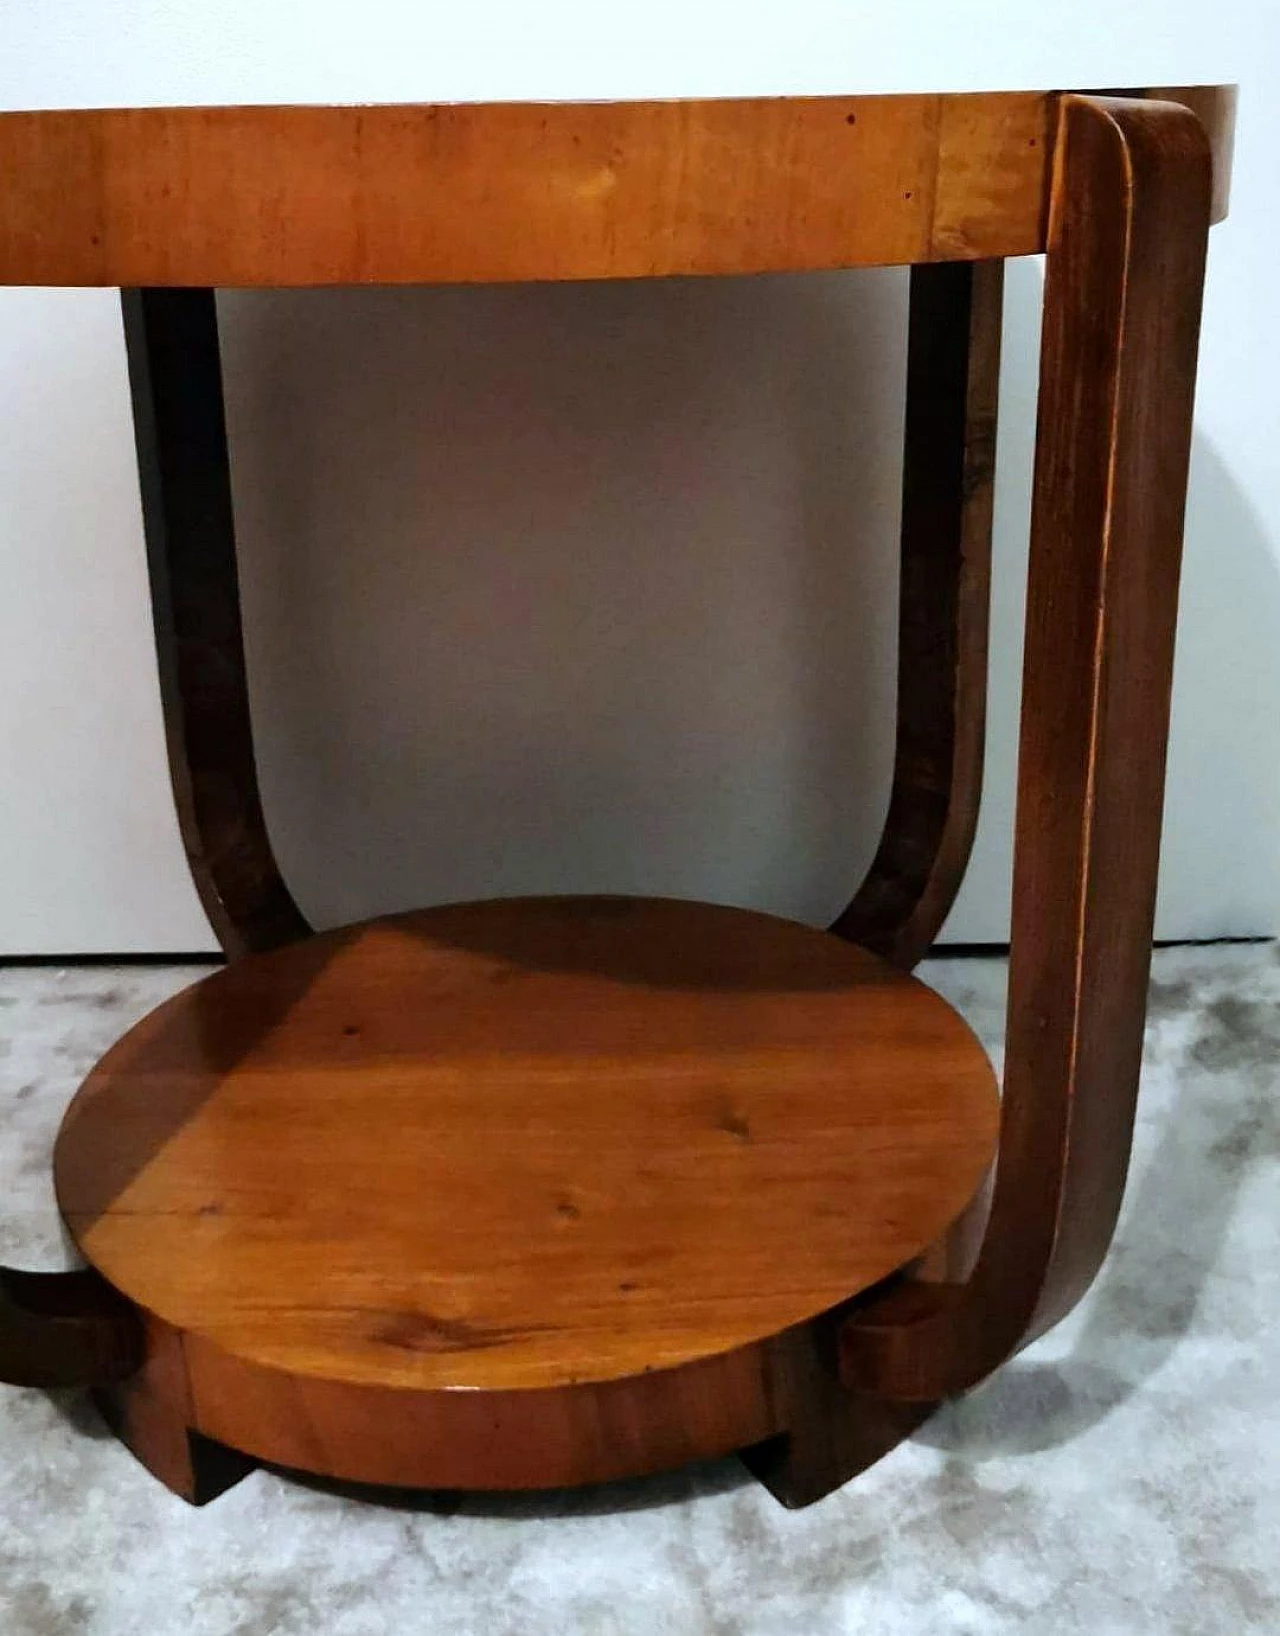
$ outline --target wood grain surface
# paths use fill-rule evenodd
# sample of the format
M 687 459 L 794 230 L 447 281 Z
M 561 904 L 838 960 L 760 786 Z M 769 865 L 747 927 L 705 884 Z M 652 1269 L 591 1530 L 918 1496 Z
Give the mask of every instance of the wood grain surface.
M 968 1203 L 993 1153 L 997 1114 L 993 1072 L 966 1024 L 922 984 L 828 934 L 744 911 L 662 901 L 570 899 L 503 902 L 429 911 L 326 935 L 239 963 L 200 982 L 145 1019 L 104 1058 L 67 1114 L 54 1163 L 59 1204 L 81 1250 L 118 1290 L 183 1336 L 197 1428 L 260 1457 L 311 1467 L 323 1441 L 321 1469 L 374 1481 L 573 1481 L 746 1445 L 778 1429 L 766 1343 L 879 1281 L 933 1242 Z M 395 1457 L 390 1401 L 423 1422 L 422 1440 Z M 501 1452 L 476 1427 L 504 1425 Z
M 261 948 L 158 1009 L 106 1055 L 67 1114 L 54 1161 L 60 1206 L 93 1270 L 54 1278 L 0 1271 L 0 1379 L 93 1382 L 119 1434 L 175 1491 L 200 1499 L 245 1471 L 245 1455 L 364 1482 L 516 1488 L 618 1477 L 752 1445 L 754 1467 L 791 1503 L 814 1498 L 893 1445 L 937 1399 L 972 1385 L 1069 1308 L 1098 1270 L 1120 1207 L 1134 1113 L 1156 874 L 1182 519 L 1206 230 L 1226 209 L 1233 92 L 1206 86 L 1104 97 L 1056 93 L 551 106 L 134 110 L 0 115 L 0 282 L 137 286 L 126 303 L 160 649 L 188 846 L 231 953 Z M 311 938 L 274 869 L 253 775 L 217 377 L 211 286 L 646 276 L 997 259 L 1048 248 L 1020 758 L 1006 1092 L 1000 1114 L 989 1064 L 961 1020 L 907 973 L 955 887 L 975 811 L 987 490 L 981 451 L 995 364 L 993 268 L 927 268 L 916 274 L 904 542 L 903 640 L 919 644 L 920 697 L 905 696 L 887 851 L 840 931 L 872 939 L 889 961 L 830 935 L 743 911 L 624 899 L 536 900 L 431 910 Z M 991 1215 L 970 1277 L 930 1285 L 913 1271 L 976 1197 L 1000 1118 Z
M 285 885 L 274 857 L 259 793 L 244 649 L 215 297 L 210 289 L 125 289 L 122 302 L 159 679 L 172 792 L 187 861 L 203 908 L 224 951 L 230 956 L 269 949 L 308 935 L 310 929 Z
M 141 1367 L 122 1380 L 97 1388 L 92 1396 L 107 1425 L 153 1476 L 191 1504 L 200 1505 L 208 1503 L 255 1469 L 256 1462 L 235 1450 L 216 1443 L 193 1429 L 194 1415 L 182 1334 L 152 1316 L 145 1316 L 145 1349 Z
M 1070 1309 L 1097 1273 L 1114 1229 L 1127 1171 L 1138 1083 L 1156 888 L 1183 520 L 1206 243 L 1212 203 L 1211 157 L 1201 124 L 1171 103 L 1067 97 L 1046 284 L 1018 779 L 1009 1007 L 999 1155 L 990 1221 L 972 1277 L 959 1286 L 904 1284 L 851 1319 L 843 1341 L 845 1380 L 883 1397 L 928 1401 L 971 1386 Z
M 909 971 L 924 956 L 946 919 L 965 874 L 978 819 L 984 756 L 992 528 L 1003 293 L 1003 261 L 924 265 L 911 270 L 903 471 L 895 762 L 889 807 L 880 844 L 858 893 L 831 929 Z
M 0 284 L 244 286 L 603 278 L 727 273 L 1007 257 L 1044 249 L 1057 93 L 1011 93 L 608 103 L 78 110 L 0 113 Z M 1224 201 L 1233 99 L 1229 88 L 1201 87 L 1191 93 L 1218 150 Z

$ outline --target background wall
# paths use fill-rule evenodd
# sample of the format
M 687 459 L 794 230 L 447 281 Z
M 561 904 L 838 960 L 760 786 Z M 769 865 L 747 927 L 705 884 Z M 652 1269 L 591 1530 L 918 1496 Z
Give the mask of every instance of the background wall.
M 248 635 L 267 805 L 286 875 L 320 923 L 443 897 L 538 889 L 644 889 L 740 901 L 820 920 L 847 898 L 874 845 L 890 772 L 898 452 L 905 304 L 902 274 L 549 288 L 228 294 L 221 303 Z M 1003 5 L 865 7 L 827 0 L 593 7 L 553 0 L 534 9 L 486 0 L 456 12 L 379 0 L 358 7 L 227 4 L 5 0 L 0 105 L 721 95 L 1241 80 L 1234 218 L 1214 234 L 1191 498 L 1159 929 L 1164 937 L 1274 931 L 1280 923 L 1280 487 L 1274 454 L 1280 357 L 1273 278 L 1280 24 L 1258 0 Z M 201 949 L 212 943 L 187 878 L 168 801 L 148 622 L 118 309 L 112 292 L 0 291 L 0 766 L 0 953 Z M 1015 718 L 1040 279 L 1035 262 L 1009 267 L 987 796 L 974 865 L 947 934 L 966 941 L 1006 935 Z

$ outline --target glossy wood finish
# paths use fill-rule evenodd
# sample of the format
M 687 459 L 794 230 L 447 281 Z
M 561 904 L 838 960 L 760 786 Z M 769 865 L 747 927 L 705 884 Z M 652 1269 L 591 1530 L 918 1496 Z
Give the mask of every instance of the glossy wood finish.
M 843 1338 L 844 1378 L 882 1397 L 926 1401 L 968 1388 L 1069 1309 L 1095 1275 L 1114 1228 L 1127 1169 L 1140 1062 L 1156 883 L 1179 570 L 1201 296 L 1212 181 L 1209 147 L 1195 117 L 1173 104 L 1067 97 L 1046 291 L 1020 750 L 1008 1034 L 999 1157 L 991 1218 L 974 1274 L 960 1286 L 903 1285 L 850 1321 Z
M 665 901 L 568 899 L 501 902 L 434 910 L 333 933 L 225 968 L 158 1009 L 105 1056 L 67 1114 L 54 1163 L 60 1208 L 81 1250 L 117 1289 L 181 1336 L 194 1428 L 260 1457 L 360 1480 L 436 1486 L 519 1486 L 615 1476 L 752 1444 L 783 1428 L 770 1344 L 886 1277 L 927 1247 L 967 1205 L 995 1149 L 995 1078 L 974 1036 L 942 1000 L 907 975 L 828 934 L 744 911 Z
M 979 811 L 984 743 L 992 519 L 1004 264 L 983 262 L 916 267 L 911 276 L 902 511 L 897 723 L 894 778 L 883 837 L 866 879 L 832 930 L 909 970 L 925 955 L 948 914 L 967 867 Z
M 237 1451 L 218 1444 L 194 1430 L 190 1388 L 180 1334 L 148 1315 L 145 1322 L 145 1356 L 141 1367 L 126 1378 L 96 1390 L 93 1398 L 108 1426 L 148 1470 L 176 1494 L 195 1505 L 207 1504 L 255 1469 L 256 1462 Z
M 1236 86 L 1197 85 L 1193 86 L 1111 89 L 1094 95 L 1115 100 L 1150 100 L 1176 103 L 1191 110 L 1200 122 L 1210 149 L 1212 173 L 1210 208 L 1210 225 L 1224 221 L 1229 211 L 1238 90 Z
M 797 1509 L 816 1502 L 886 1455 L 925 1421 L 936 1405 L 888 1400 L 850 1388 L 841 1381 L 839 1349 L 843 1318 L 839 1311 L 776 1338 L 770 1348 L 770 1373 L 784 1431 L 740 1452 L 749 1471 L 785 1506 Z
M 27 1272 L 0 1267 L 0 1382 L 20 1386 L 53 1387 L 94 1385 L 124 1378 L 138 1369 L 143 1353 L 142 1327 L 136 1311 L 89 1268 L 61 1273 Z
M 309 934 L 308 927 L 279 874 L 267 832 L 257 782 L 243 643 L 214 293 L 208 289 L 124 291 L 122 297 L 153 613 L 171 780 L 186 856 L 204 909 L 224 950 L 231 956 L 275 947 Z
M 1044 249 L 1057 93 L 1019 93 L 607 103 L 82 110 L 0 114 L 0 283 L 203 286 L 458 282 L 736 273 L 1008 257 Z M 1224 197 L 1233 99 L 1230 89 L 1211 87 L 1192 92 L 1219 154 Z

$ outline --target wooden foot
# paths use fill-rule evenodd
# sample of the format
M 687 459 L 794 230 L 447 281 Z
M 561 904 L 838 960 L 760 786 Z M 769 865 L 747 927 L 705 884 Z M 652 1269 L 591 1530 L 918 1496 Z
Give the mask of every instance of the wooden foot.
M 821 1500 L 891 1451 L 933 1413 L 933 1404 L 891 1403 L 840 1386 L 837 1371 L 837 1322 L 825 1319 L 779 1339 L 773 1353 L 774 1380 L 790 1427 L 787 1432 L 740 1454 L 745 1466 L 783 1505 L 794 1510 Z
M 180 1339 L 174 1331 L 158 1325 L 149 1330 L 147 1362 L 130 1380 L 94 1392 L 94 1400 L 111 1430 L 149 1472 L 174 1493 L 194 1505 L 206 1505 L 257 1468 L 254 1460 L 207 1438 L 192 1429 L 190 1404 Z
M 0 1267 L 0 1383 L 37 1387 L 94 1386 L 126 1377 L 139 1366 L 143 1345 L 142 1326 L 134 1310 L 91 1268 L 55 1273 L 39 1273 Z

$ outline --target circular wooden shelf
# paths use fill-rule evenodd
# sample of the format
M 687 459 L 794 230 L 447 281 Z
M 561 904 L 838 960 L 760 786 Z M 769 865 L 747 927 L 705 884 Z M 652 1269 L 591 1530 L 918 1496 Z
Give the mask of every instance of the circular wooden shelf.
M 430 910 L 344 929 L 236 964 L 196 983 L 142 1021 L 102 1059 L 66 1115 L 54 1163 L 59 1204 L 80 1249 L 111 1283 L 181 1341 L 197 1429 L 256 1456 L 352 1479 L 444 1486 L 517 1486 L 615 1476 L 744 1445 L 777 1430 L 769 1344 L 898 1269 L 938 1239 L 973 1197 L 994 1152 L 998 1103 L 991 1066 L 964 1022 L 923 984 L 829 934 L 756 913 L 682 902 L 601 898 L 503 901 Z

